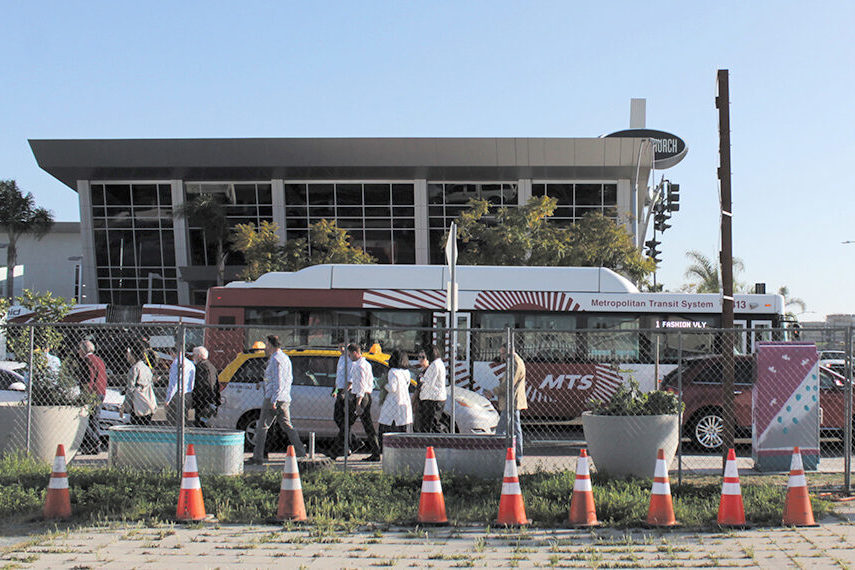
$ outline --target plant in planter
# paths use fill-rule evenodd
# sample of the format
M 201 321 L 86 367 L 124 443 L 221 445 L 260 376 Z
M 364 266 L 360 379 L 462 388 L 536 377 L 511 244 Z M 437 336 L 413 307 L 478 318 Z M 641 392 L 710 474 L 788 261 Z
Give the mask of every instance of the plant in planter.
M 54 324 L 62 319 L 74 304 L 50 293 L 38 294 L 26 290 L 16 299 L 17 303 L 32 312 L 29 326 L 8 325 L 4 326 L 8 345 L 19 362 L 30 363 L 30 329 L 33 333 L 32 370 L 27 370 L 25 375 L 32 384 L 29 429 L 30 453 L 36 458 L 49 462 L 53 460 L 57 444 L 62 443 L 65 447 L 68 460 L 75 454 L 85 433 L 89 415 L 93 412 L 97 397 L 80 388 L 78 380 L 77 361 L 71 356 L 62 363 L 51 353 L 62 347 L 64 340 L 62 329 Z M 0 423 L 8 426 L 9 441 L 1 447 L 24 447 L 27 439 L 27 427 L 26 398 L 20 405 L 3 408 Z M 73 346 L 68 353 L 74 354 Z
M 645 393 L 640 390 L 638 383 L 633 377 L 628 382 L 622 385 L 609 401 L 591 400 L 591 410 L 583 413 L 582 423 L 590 455 L 599 471 L 615 475 L 632 475 L 642 477 L 653 477 L 658 448 L 664 449 L 667 463 L 673 459 L 679 440 L 679 414 L 682 405 L 677 396 L 670 392 L 658 390 Z

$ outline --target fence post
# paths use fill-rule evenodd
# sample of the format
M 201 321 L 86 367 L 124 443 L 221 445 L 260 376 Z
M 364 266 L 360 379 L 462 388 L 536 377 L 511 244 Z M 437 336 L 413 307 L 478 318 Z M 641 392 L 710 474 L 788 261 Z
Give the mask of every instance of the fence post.
M 677 378 L 678 400 L 678 446 L 677 450 L 678 458 L 678 467 L 677 486 L 680 487 L 682 483 L 682 472 L 683 448 L 682 444 L 683 424 L 683 401 L 682 378 L 682 364 L 683 340 L 682 331 L 678 331 Z
M 344 440 L 342 444 L 343 460 L 343 470 L 346 474 L 348 467 L 348 458 L 350 450 L 349 446 L 350 440 L 350 417 L 349 402 L 350 398 L 349 379 L 349 371 L 350 367 L 348 362 L 349 358 L 348 346 L 349 344 L 349 332 L 347 328 L 344 330 L 345 362 L 345 384 L 343 397 L 344 401 L 343 409 L 344 413 L 343 423 L 344 429 Z M 354 341 L 358 344 L 358 339 Z
M 27 384 L 27 400 L 26 423 L 25 435 L 26 443 L 26 450 L 29 455 L 31 444 L 31 419 L 33 392 L 33 385 L 35 381 L 34 361 L 33 357 L 34 345 L 34 332 L 35 324 L 29 326 L 29 337 L 28 342 L 29 346 L 28 357 L 28 362 L 29 380 Z
M 176 467 L 179 477 L 182 477 L 184 453 L 185 429 L 185 387 L 184 383 L 185 379 L 184 375 L 185 345 L 185 326 L 181 323 L 178 328 L 179 348 L 177 355 L 178 360 L 177 375 L 178 406 L 177 415 L 177 440 Z
M 514 364 L 513 352 L 514 348 L 514 331 L 508 326 L 507 333 L 506 369 L 505 372 L 506 390 L 505 408 L 506 418 L 506 447 L 515 447 L 514 434 L 514 415 L 512 411 L 513 402 L 512 397 L 513 392 L 512 387 L 514 372 L 513 368 Z
M 846 336 L 847 345 L 846 349 L 847 361 L 844 369 L 847 381 L 845 386 L 844 419 L 844 491 L 847 496 L 851 491 L 851 472 L 852 430 L 852 377 L 853 373 L 852 360 L 853 356 L 852 337 L 852 329 L 851 325 L 847 327 Z
M 457 344 L 457 330 L 456 323 L 449 322 L 451 327 L 449 331 L 450 351 L 451 352 L 449 360 L 450 368 L 450 386 L 451 408 L 449 433 L 455 433 L 456 419 L 456 414 L 455 410 L 456 406 L 455 393 L 456 378 L 455 373 L 457 356 L 456 352 Z M 455 311 L 450 314 L 455 315 Z

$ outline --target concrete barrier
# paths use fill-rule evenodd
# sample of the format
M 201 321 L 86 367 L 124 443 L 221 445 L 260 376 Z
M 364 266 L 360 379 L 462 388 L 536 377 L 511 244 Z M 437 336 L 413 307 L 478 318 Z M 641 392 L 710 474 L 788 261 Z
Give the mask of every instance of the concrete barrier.
M 506 441 L 505 436 L 450 434 L 416 433 L 385 433 L 383 441 L 382 469 L 386 473 L 400 475 L 422 475 L 424 468 L 426 448 L 433 445 L 441 476 L 446 473 L 464 474 L 485 478 L 503 478 L 506 450 Z

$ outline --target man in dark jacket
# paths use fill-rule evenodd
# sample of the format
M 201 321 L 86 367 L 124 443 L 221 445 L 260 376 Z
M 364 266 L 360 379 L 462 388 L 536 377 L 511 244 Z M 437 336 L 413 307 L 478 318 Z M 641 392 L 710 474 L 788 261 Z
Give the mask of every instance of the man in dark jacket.
M 208 420 L 216 415 L 217 409 L 221 402 L 217 371 L 213 364 L 208 360 L 208 350 L 203 346 L 196 346 L 193 351 L 193 360 L 196 367 L 196 373 L 193 391 L 193 405 L 195 414 L 194 426 L 199 427 L 206 427 Z

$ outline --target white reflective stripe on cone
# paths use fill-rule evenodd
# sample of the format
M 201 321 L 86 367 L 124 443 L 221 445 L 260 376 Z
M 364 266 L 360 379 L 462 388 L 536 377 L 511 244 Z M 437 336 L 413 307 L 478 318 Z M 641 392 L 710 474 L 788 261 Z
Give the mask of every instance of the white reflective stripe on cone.
M 198 471 L 197 467 L 197 463 L 195 454 L 191 455 L 187 455 L 185 460 L 184 471 L 187 472 L 196 472 Z
M 436 480 L 435 481 L 429 480 L 423 480 L 422 489 L 423 493 L 442 493 L 441 485 L 440 481 Z
M 735 461 L 727 461 L 725 466 L 724 477 L 738 477 L 738 471 L 737 466 Z
M 654 482 L 652 488 L 652 494 L 657 495 L 670 495 L 670 484 L 667 482 L 664 483 L 660 482 Z
M 296 457 L 292 456 L 287 456 L 284 466 L 284 472 L 289 473 L 298 473 L 298 466 L 297 462 Z
M 657 464 L 656 462 L 654 477 L 661 477 L 663 478 L 668 476 L 668 472 L 664 461 L 657 460 Z
M 806 477 L 803 473 L 799 475 L 794 475 L 790 476 L 788 483 L 788 487 L 807 487 Z
M 299 478 L 283 478 L 281 483 L 280 490 L 291 491 L 301 490 L 301 483 Z
M 54 457 L 53 468 L 53 472 L 58 473 L 62 472 L 66 472 L 66 463 L 64 455 L 58 455 Z
M 800 453 L 794 453 L 792 457 L 791 466 L 791 471 L 802 471 L 803 467 L 801 455 Z
M 48 489 L 69 489 L 68 479 L 65 477 L 58 477 L 56 478 L 52 477 L 49 482 Z
M 722 489 L 722 495 L 741 495 L 741 489 L 739 483 L 724 483 Z
M 438 467 L 435 459 L 430 459 L 426 461 L 423 476 L 434 476 L 438 475 Z
M 587 457 L 579 457 L 577 461 L 577 465 L 576 474 L 579 475 L 589 475 L 589 469 Z
M 592 491 L 592 485 L 590 479 L 584 478 L 577 478 L 574 484 L 574 491 Z
M 521 490 L 519 482 L 505 482 L 503 484 L 501 494 L 504 495 L 521 495 Z
M 183 478 L 182 481 L 181 489 L 201 489 L 200 481 L 198 477 L 193 477 L 191 478 Z

